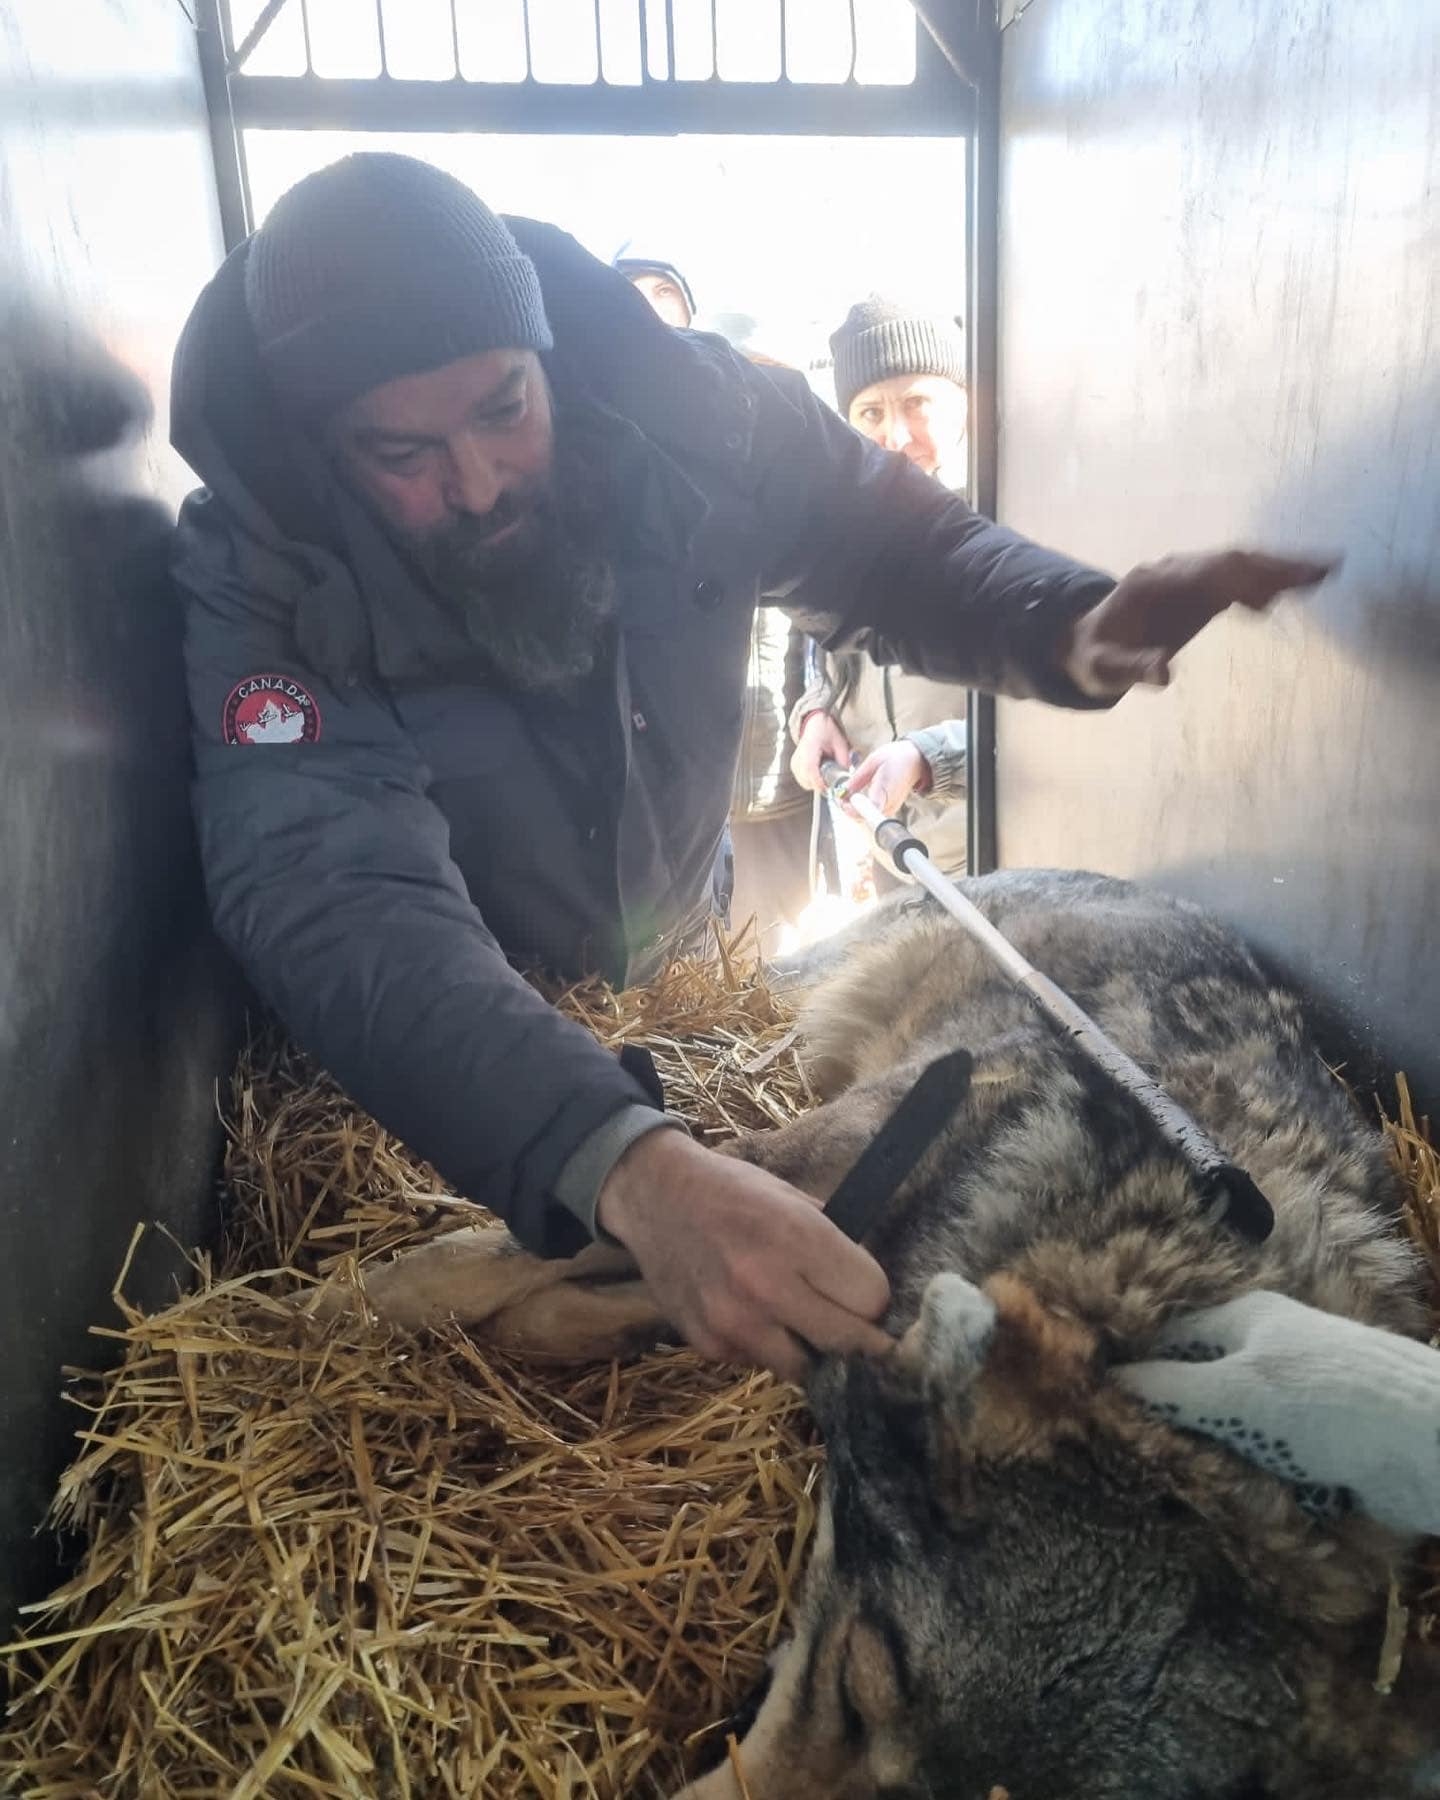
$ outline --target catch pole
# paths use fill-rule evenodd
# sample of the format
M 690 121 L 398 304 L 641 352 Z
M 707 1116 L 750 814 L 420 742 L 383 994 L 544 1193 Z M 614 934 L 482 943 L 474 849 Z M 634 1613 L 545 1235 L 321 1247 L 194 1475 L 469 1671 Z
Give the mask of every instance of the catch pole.
M 867 825 L 877 847 L 889 857 L 896 869 L 927 890 L 1020 990 L 1084 1057 L 1138 1105 L 1189 1170 L 1211 1223 L 1222 1223 L 1257 1245 L 1269 1237 L 1275 1221 L 1272 1207 L 1250 1175 L 1234 1164 L 1181 1106 L 1132 1059 L 1065 991 L 1030 963 L 930 859 L 926 847 L 899 818 L 887 816 L 863 793 L 848 794 L 849 772 L 833 761 L 826 761 L 821 771 L 827 787 Z

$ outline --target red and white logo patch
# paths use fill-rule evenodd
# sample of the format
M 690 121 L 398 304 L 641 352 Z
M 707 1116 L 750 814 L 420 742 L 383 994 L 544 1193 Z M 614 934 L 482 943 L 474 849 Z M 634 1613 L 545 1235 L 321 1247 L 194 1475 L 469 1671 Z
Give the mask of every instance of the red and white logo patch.
M 229 693 L 222 714 L 222 734 L 225 744 L 280 744 L 318 741 L 321 730 L 321 715 L 312 694 L 301 684 L 290 678 L 274 674 L 259 674 L 239 682 Z

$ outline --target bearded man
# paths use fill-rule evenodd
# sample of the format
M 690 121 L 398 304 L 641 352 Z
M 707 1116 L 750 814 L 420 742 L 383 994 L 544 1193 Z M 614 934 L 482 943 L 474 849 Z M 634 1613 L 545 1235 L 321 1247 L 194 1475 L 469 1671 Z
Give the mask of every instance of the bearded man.
M 1171 656 L 1218 611 L 1321 579 L 1324 565 L 1237 552 L 1151 566 L 1116 581 L 996 527 L 906 461 L 875 447 L 816 401 L 801 377 L 750 363 L 718 339 L 666 327 L 631 283 L 551 226 L 499 218 L 459 181 L 408 157 L 363 153 L 300 181 L 201 294 L 176 355 L 172 440 L 206 485 L 182 509 L 173 567 L 185 598 L 201 846 L 216 925 L 263 999 L 362 1105 L 541 1254 L 571 1254 L 597 1232 L 625 1243 L 676 1328 L 701 1351 L 799 1372 L 808 1350 L 882 1350 L 886 1281 L 876 1263 L 785 1182 L 691 1141 L 628 1068 L 547 1003 L 520 971 L 641 981 L 703 931 L 722 894 L 752 616 L 763 597 L 832 651 L 854 648 L 934 677 L 1069 707 L 1107 705 L 1136 681 L 1164 682 Z M 246 731 L 269 693 L 292 721 L 289 739 Z

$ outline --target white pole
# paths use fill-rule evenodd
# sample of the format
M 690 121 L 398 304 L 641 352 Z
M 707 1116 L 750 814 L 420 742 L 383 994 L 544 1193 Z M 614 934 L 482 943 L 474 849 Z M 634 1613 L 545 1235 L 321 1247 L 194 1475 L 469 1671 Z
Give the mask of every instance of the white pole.
M 1252 1241 L 1262 1242 L 1274 1227 L 1273 1211 L 1249 1175 L 1235 1165 L 1182 1107 L 1106 1034 L 1086 1012 L 1047 976 L 1034 967 L 935 864 L 901 820 L 888 817 L 863 793 L 847 794 L 848 772 L 828 761 L 821 770 L 828 786 L 865 823 L 880 850 L 891 856 L 896 867 L 922 885 L 1087 1059 L 1101 1069 L 1140 1106 L 1194 1174 L 1213 1222 L 1225 1222 Z

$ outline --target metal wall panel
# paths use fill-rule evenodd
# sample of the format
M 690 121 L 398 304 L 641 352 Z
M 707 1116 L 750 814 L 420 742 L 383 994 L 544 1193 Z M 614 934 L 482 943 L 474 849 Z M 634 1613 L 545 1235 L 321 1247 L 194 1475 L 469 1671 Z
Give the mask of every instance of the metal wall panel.
M 1170 693 L 1132 695 L 1103 720 L 1006 703 L 1000 716 L 1000 853 L 1004 864 L 1067 863 L 1145 877 L 1216 906 L 1331 1007 L 1382 1069 L 1405 1068 L 1440 1105 L 1440 234 L 1440 7 L 1399 0 L 1336 7 L 1330 0 L 1032 0 L 1004 36 L 1000 516 L 1025 532 L 1118 571 L 1160 552 L 1240 541 L 1343 549 L 1345 570 L 1304 607 L 1288 601 L 1271 621 L 1224 620 L 1184 655 Z
M 177 0 L 8 0 L 0 9 L 0 1618 L 46 1574 L 45 1543 L 32 1537 L 80 1417 L 60 1401 L 62 1363 L 94 1364 L 105 1352 L 87 1327 L 119 1322 L 108 1297 L 137 1219 L 161 1219 L 189 1242 L 210 1227 L 216 1138 L 213 1085 L 228 1056 L 230 1015 L 206 926 L 189 831 L 185 705 L 179 670 L 179 620 L 164 577 L 168 529 L 188 476 L 164 443 L 168 364 L 182 318 L 219 257 L 218 223 L 192 24 Z M 169 1284 L 157 1244 L 136 1269 L 129 1292 L 155 1301 Z

